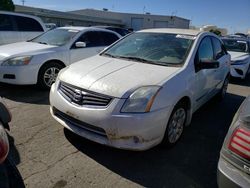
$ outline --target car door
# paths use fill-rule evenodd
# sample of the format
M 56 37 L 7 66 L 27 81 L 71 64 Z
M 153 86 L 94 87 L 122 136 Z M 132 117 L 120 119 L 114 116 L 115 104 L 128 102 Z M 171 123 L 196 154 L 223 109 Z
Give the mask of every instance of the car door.
M 215 73 L 216 69 L 200 69 L 196 67 L 198 67 L 201 60 L 213 61 L 214 59 L 214 55 L 212 42 L 209 36 L 205 36 L 201 41 L 198 48 L 195 58 L 195 87 L 195 95 L 194 93 L 196 104 L 196 109 L 200 107 L 203 104 L 210 98 L 211 94 L 211 93 L 215 88 Z
M 105 46 L 98 32 L 99 31 L 87 31 L 80 36 L 71 47 L 70 52 L 70 62 L 73 63 L 86 58 L 93 56 L 97 54 L 103 49 L 105 48 Z M 76 42 L 83 42 L 87 45 L 84 47 L 76 47 Z
M 211 37 L 214 51 L 214 60 L 218 61 L 219 63 L 219 68 L 214 70 L 215 72 L 214 79 L 216 88 L 219 89 L 221 88 L 221 85 L 225 78 L 228 72 L 230 64 L 230 59 L 225 48 L 220 40 L 214 37 Z

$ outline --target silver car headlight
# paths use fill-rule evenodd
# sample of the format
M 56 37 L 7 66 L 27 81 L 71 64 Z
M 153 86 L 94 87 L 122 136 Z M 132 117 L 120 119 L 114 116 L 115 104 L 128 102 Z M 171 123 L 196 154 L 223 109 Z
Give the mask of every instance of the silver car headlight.
M 233 62 L 230 64 L 235 65 L 243 65 L 248 63 L 248 60 L 239 60 L 235 61 L 231 61 Z
M 28 65 L 30 62 L 32 58 L 32 56 L 22 56 L 18 57 L 15 57 L 4 61 L 1 65 L 2 66 L 17 66 Z
M 121 112 L 130 113 L 142 113 L 149 112 L 152 106 L 155 99 L 161 88 L 162 87 L 156 86 L 145 86 L 139 88 L 131 94 L 124 104 L 121 110 Z

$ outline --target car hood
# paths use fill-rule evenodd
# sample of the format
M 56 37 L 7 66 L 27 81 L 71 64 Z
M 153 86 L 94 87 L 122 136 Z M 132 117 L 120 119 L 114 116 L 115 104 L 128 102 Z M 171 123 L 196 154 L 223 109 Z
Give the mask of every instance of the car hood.
M 14 43 L 0 46 L 0 61 L 4 59 L 8 58 L 12 56 L 27 55 L 32 55 L 41 52 L 41 53 L 49 49 L 55 48 L 59 48 L 55 46 L 41 44 L 32 42 L 17 42 L 19 43 Z
M 244 60 L 249 57 L 249 54 L 248 53 L 240 52 L 228 51 L 228 52 L 231 56 L 231 60 L 234 61 L 240 61 Z
M 180 69 L 180 67 L 170 67 L 148 64 L 130 61 L 112 58 L 105 57 L 97 55 L 91 58 L 86 59 L 73 64 L 66 68 L 62 71 L 59 77 L 60 80 L 78 87 L 103 94 L 119 98 L 126 98 L 137 88 L 143 86 L 154 85 L 158 85 Z

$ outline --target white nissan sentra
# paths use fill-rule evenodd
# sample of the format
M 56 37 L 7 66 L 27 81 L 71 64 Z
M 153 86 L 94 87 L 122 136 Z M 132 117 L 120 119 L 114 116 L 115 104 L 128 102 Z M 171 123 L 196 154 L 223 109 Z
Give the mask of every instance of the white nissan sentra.
M 16 43 L 0 46 L 0 82 L 11 84 L 26 85 L 38 84 L 41 88 L 49 88 L 56 79 L 58 73 L 61 69 L 70 64 L 85 58 L 87 58 L 97 54 L 105 48 L 105 47 L 110 45 L 121 37 L 119 34 L 108 30 L 88 27 L 61 27 L 47 32 L 29 41 Z
M 71 65 L 60 72 L 56 82 L 51 89 L 50 96 L 51 114 L 58 122 L 71 131 L 83 137 L 99 143 L 118 148 L 134 150 L 146 150 L 160 143 L 171 146 L 177 143 L 181 136 L 185 126 L 190 124 L 192 115 L 200 106 L 216 95 L 223 97 L 226 93 L 230 72 L 230 56 L 225 49 L 220 39 L 212 33 L 189 30 L 175 29 L 151 29 L 137 32 L 122 39 L 96 56 L 83 60 Z

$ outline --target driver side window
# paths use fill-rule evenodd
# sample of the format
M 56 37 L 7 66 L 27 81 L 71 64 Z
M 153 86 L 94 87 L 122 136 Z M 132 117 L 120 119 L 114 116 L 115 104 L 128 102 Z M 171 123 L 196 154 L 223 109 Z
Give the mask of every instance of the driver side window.
M 86 47 L 94 47 L 103 46 L 103 43 L 98 33 L 99 32 L 91 31 L 89 32 L 87 32 L 80 36 L 76 42 L 84 42 L 86 43 Z
M 213 53 L 213 49 L 211 39 L 209 37 L 205 37 L 201 42 L 199 47 L 197 57 L 198 55 L 197 59 L 198 57 L 198 62 L 200 62 L 200 60 L 213 60 L 214 55 Z

